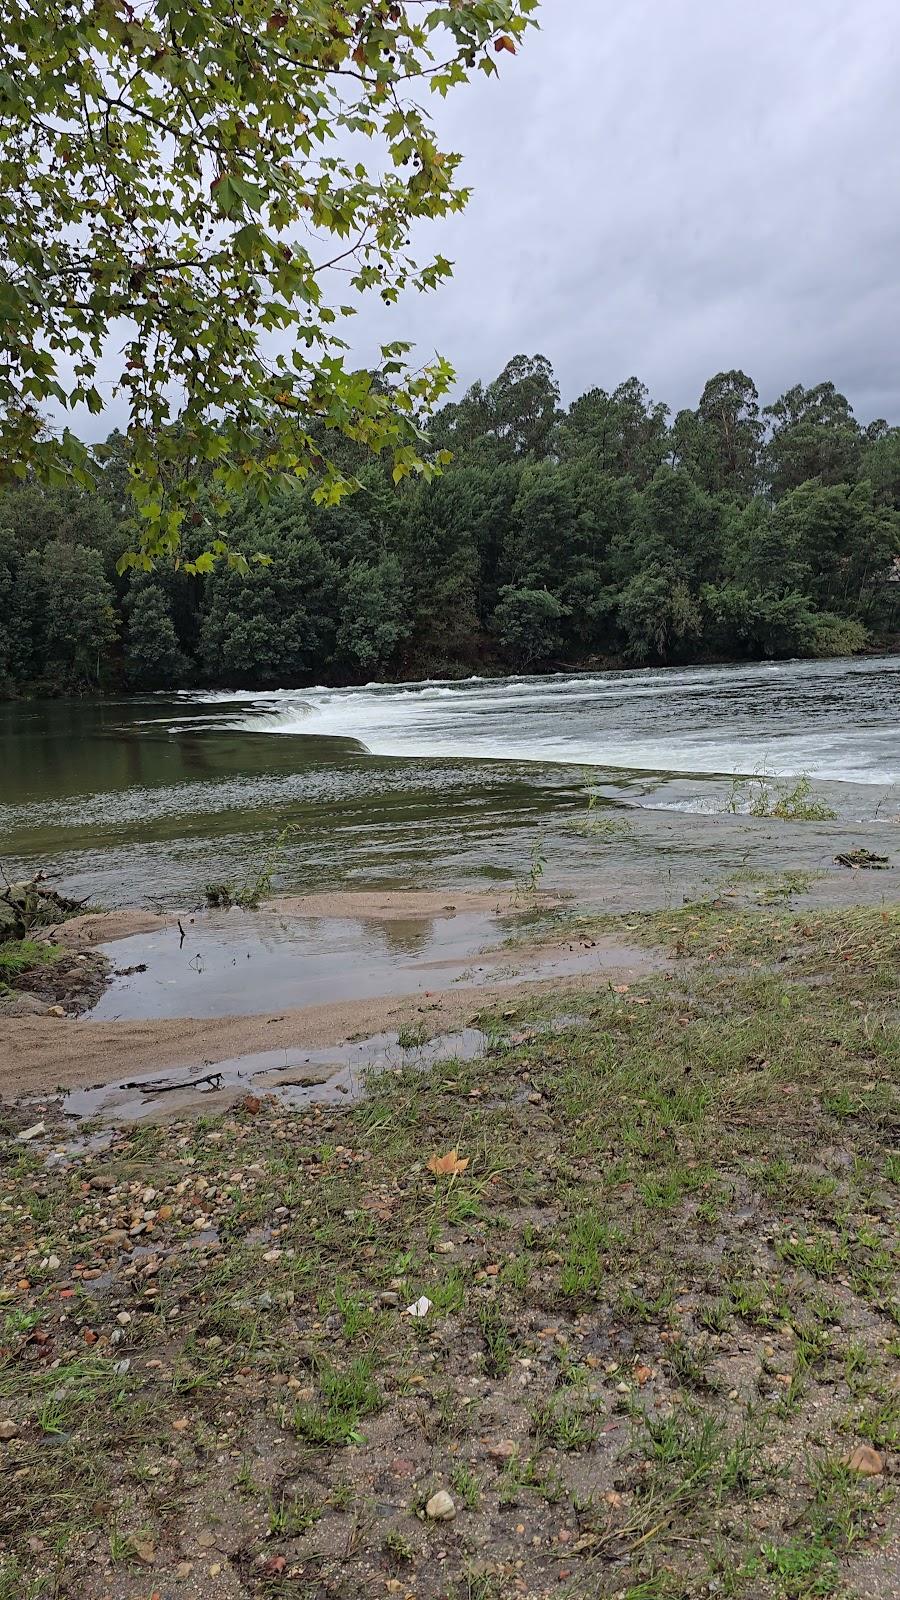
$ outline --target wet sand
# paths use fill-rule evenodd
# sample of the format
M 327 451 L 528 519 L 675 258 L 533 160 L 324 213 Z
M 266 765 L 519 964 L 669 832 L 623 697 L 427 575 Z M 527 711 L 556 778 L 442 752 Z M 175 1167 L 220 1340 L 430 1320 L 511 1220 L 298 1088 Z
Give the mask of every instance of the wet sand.
M 276 897 L 257 912 L 159 914 L 141 908 L 80 916 L 54 935 L 76 950 L 103 948 L 112 960 L 140 935 L 159 935 L 171 942 L 171 930 L 183 925 L 188 935 L 183 972 L 165 998 L 184 1008 L 184 1014 L 140 1014 L 100 1020 L 45 1015 L 0 1019 L 0 1095 L 7 1098 L 27 1097 L 161 1072 L 190 1075 L 223 1061 L 264 1052 L 318 1049 L 415 1025 L 431 1036 L 460 1026 L 477 1010 L 507 999 L 526 985 L 529 993 L 575 990 L 607 982 L 625 982 L 662 964 L 655 954 L 605 939 L 558 944 L 505 944 L 512 905 L 508 892 L 373 891 Z M 342 996 L 318 1003 L 261 1007 L 253 990 L 255 976 L 234 976 L 234 1004 L 222 1015 L 190 1015 L 192 994 L 204 1002 L 203 985 L 188 963 L 191 933 L 215 938 L 217 925 L 249 930 L 274 915 L 282 918 L 287 933 L 325 921 L 330 926 L 369 926 L 376 941 L 379 923 L 385 925 L 386 942 L 413 928 L 423 939 L 437 929 L 452 930 L 478 918 L 487 937 L 485 947 L 454 961 L 417 962 L 415 949 L 392 968 L 395 987 L 390 993 L 360 995 L 359 973 L 366 952 L 348 955 L 339 974 Z M 546 910 L 559 902 L 549 895 L 536 902 Z M 367 959 L 377 962 L 376 943 Z M 182 1111 L 190 1099 L 178 1095 Z M 152 947 L 147 957 L 152 979 Z
M 23 1018 L 0 1027 L 0 1088 L 7 1098 L 41 1095 L 90 1083 L 111 1082 L 155 1071 L 192 1072 L 238 1056 L 280 1049 L 319 1048 L 420 1023 L 432 1034 L 457 1028 L 476 1012 L 522 994 L 522 979 L 510 981 L 407 996 L 345 1001 L 268 1014 L 95 1023 L 64 1018 Z M 642 964 L 599 965 L 591 972 L 536 978 L 527 984 L 528 995 L 551 991 L 562 995 L 606 983 L 630 982 L 644 972 L 658 970 L 659 964 L 649 952 Z M 601 955 L 612 956 L 615 947 L 597 945 Z M 180 1096 L 178 1110 L 186 1110 L 186 1098 Z

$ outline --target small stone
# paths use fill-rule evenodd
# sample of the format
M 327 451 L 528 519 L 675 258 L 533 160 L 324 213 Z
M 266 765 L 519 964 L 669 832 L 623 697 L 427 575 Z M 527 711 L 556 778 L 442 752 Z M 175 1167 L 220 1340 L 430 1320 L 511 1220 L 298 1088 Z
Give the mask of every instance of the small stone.
M 19 1432 L 18 1427 L 12 1420 L 7 1419 L 0 1421 L 0 1440 L 9 1440 L 15 1438 Z
M 63 1017 L 66 1015 L 64 1007 L 62 1005 L 56 1004 L 49 1007 L 47 1013 L 48 1015 L 56 1017 Z
M 500 1462 L 505 1462 L 515 1457 L 518 1453 L 518 1445 L 512 1440 L 506 1439 L 488 1447 L 487 1453 L 490 1459 Z
M 45 1122 L 41 1121 L 30 1127 L 20 1132 L 17 1136 L 17 1142 L 27 1142 L 43 1134 L 45 1130 Z
M 862 1475 L 871 1476 L 877 1476 L 882 1474 L 884 1470 L 884 1461 L 882 1455 L 869 1445 L 864 1444 L 857 1447 L 849 1456 L 846 1464 L 850 1470 Z
M 132 1321 L 131 1313 L 125 1310 L 118 1312 L 117 1314 L 116 1321 L 122 1326 L 126 1326 Z
M 426 1505 L 426 1514 L 431 1520 L 446 1521 L 454 1520 L 456 1513 L 455 1502 L 446 1490 L 439 1490 L 429 1499 Z
M 132 1536 L 130 1540 L 131 1549 L 141 1562 L 147 1565 L 152 1565 L 155 1560 L 155 1548 L 152 1540 Z
M 97 1190 L 112 1190 L 116 1184 L 116 1180 L 111 1174 L 103 1173 L 98 1173 L 89 1180 L 89 1188 Z
M 58 1270 L 61 1264 L 59 1257 L 52 1253 L 47 1259 L 47 1266 L 49 1270 L 54 1271 Z

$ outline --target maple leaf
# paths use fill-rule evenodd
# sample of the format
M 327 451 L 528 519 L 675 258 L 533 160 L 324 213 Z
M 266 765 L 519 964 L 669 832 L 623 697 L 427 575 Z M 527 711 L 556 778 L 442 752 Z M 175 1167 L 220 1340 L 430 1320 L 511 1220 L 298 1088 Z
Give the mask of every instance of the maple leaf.
M 454 1149 L 442 1156 L 433 1155 L 427 1163 L 427 1168 L 436 1176 L 456 1176 L 465 1171 L 469 1164 L 469 1158 L 459 1158 L 458 1150 Z

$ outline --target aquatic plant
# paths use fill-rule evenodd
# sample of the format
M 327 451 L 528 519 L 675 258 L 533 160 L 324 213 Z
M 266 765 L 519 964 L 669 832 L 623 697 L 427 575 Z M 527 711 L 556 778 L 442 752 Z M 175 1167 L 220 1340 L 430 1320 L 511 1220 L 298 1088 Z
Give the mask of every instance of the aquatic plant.
M 746 814 L 758 818 L 774 818 L 790 821 L 832 821 L 837 815 L 835 810 L 815 795 L 810 778 L 804 774 L 793 780 L 770 779 L 763 775 L 755 774 L 749 778 L 733 777 L 726 805 L 727 812 L 734 814 Z

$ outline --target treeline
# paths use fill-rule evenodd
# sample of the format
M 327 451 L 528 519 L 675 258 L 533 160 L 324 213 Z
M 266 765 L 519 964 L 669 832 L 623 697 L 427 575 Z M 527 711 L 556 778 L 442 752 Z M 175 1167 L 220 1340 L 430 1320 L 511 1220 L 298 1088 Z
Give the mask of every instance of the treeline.
M 244 577 L 222 565 L 199 577 L 165 567 L 120 579 L 116 559 L 130 544 L 124 456 L 117 435 L 106 442 L 101 490 L 92 496 L 22 486 L 0 497 L 0 684 L 7 693 L 161 688 L 194 683 L 255 686 L 620 662 L 635 664 L 795 655 L 839 655 L 893 643 L 900 628 L 900 429 L 879 420 L 862 426 L 834 385 L 796 386 L 763 409 L 752 381 L 742 372 L 719 373 L 707 383 L 697 407 L 672 414 L 634 378 L 609 393 L 597 387 L 562 410 L 554 374 L 545 358 L 518 356 L 488 385 L 477 384 L 432 420 L 433 443 L 454 453 L 452 464 L 435 481 L 393 484 L 382 461 L 342 459 L 363 487 L 336 508 L 317 508 L 305 490 L 235 511 L 224 531 L 235 548 L 273 558 Z

